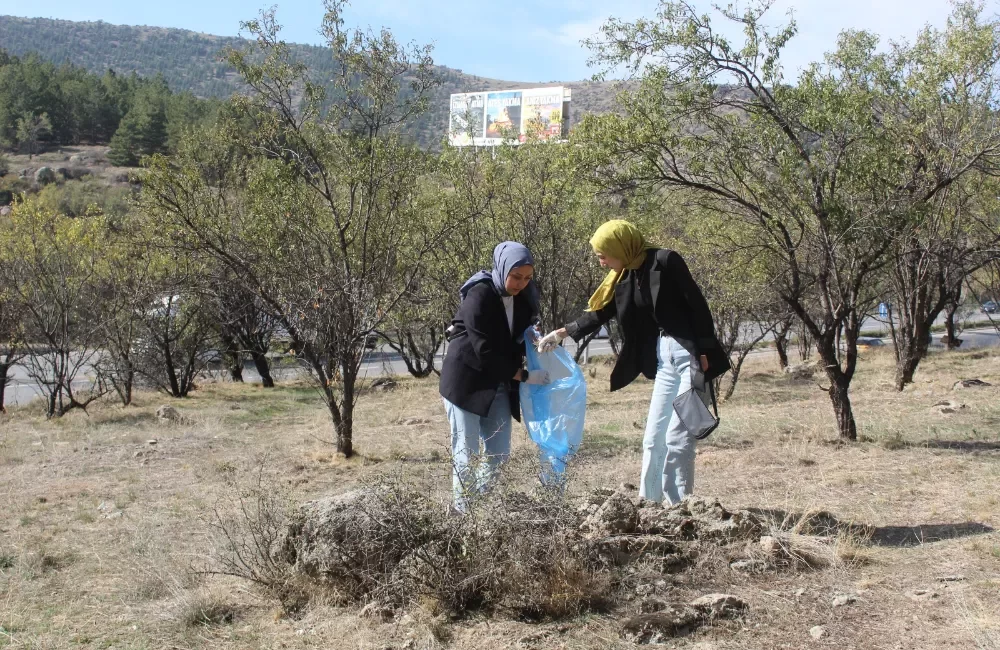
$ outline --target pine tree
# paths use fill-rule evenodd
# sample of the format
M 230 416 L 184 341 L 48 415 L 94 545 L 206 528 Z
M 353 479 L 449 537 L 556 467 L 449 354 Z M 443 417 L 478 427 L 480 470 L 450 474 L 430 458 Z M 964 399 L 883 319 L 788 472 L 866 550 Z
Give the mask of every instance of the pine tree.
M 125 167 L 138 165 L 140 153 L 140 127 L 135 111 L 130 111 L 122 121 L 110 142 L 110 149 L 108 153 L 108 159 L 113 165 Z

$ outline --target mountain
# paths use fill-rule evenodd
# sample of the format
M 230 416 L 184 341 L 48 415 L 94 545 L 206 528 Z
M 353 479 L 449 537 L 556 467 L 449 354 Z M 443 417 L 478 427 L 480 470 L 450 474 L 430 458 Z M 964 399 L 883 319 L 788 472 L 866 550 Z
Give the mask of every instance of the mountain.
M 160 74 L 174 91 L 189 91 L 201 97 L 226 97 L 242 89 L 240 78 L 221 59 L 221 52 L 228 47 L 241 47 L 246 42 L 240 38 L 216 36 L 180 29 L 114 25 L 102 22 L 79 22 L 38 18 L 0 17 L 0 47 L 17 56 L 34 52 L 44 59 L 57 63 L 69 62 L 99 74 L 110 68 L 121 74 L 135 73 L 147 78 Z M 572 88 L 571 126 L 586 112 L 607 112 L 613 108 L 614 90 L 612 83 L 576 82 L 525 83 L 492 79 L 467 74 L 460 70 L 439 66 L 437 70 L 443 82 L 433 95 L 429 112 L 412 127 L 412 135 L 420 145 L 429 148 L 438 148 L 446 135 L 448 116 L 448 97 L 451 93 L 561 85 Z M 306 64 L 314 75 L 331 77 L 335 69 L 328 48 L 293 43 L 291 50 L 296 58 Z

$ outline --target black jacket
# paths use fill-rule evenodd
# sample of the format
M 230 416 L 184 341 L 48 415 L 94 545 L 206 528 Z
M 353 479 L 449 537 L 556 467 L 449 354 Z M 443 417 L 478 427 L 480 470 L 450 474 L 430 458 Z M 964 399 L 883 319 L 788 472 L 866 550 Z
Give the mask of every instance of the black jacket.
M 534 316 L 528 300 L 522 295 L 514 296 L 513 333 L 509 329 L 502 298 L 490 282 L 483 282 L 472 287 L 463 301 L 452 324 L 466 331 L 450 343 L 442 367 L 439 391 L 444 398 L 466 411 L 486 417 L 500 384 L 511 384 L 510 399 L 511 415 L 520 422 L 518 383 L 511 378 L 521 368 L 525 351 L 524 343 L 516 340 L 532 323 Z
M 713 320 L 707 303 L 679 253 L 666 249 L 650 249 L 641 268 L 627 273 L 638 274 L 639 285 L 648 289 L 656 320 L 638 318 L 634 294 L 632 276 L 627 276 L 616 286 L 614 300 L 601 310 L 586 313 L 580 318 L 566 326 L 567 334 L 578 341 L 596 331 L 613 317 L 617 316 L 623 344 L 611 376 L 611 390 L 615 391 L 628 385 L 641 373 L 651 380 L 655 377 L 657 362 L 657 345 L 661 332 L 674 338 L 695 356 L 706 355 L 709 363 L 706 379 L 711 380 L 730 369 L 730 361 L 717 340 Z

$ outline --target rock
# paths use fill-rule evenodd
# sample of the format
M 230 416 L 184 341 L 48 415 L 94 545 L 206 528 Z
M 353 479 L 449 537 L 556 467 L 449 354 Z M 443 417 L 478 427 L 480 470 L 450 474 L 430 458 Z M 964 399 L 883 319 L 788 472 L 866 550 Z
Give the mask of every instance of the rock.
M 0 207 L 0 217 L 4 217 L 10 215 L 12 211 L 12 207 L 10 206 L 2 206 L 4 207 Z
M 616 492 L 609 488 L 597 488 L 590 493 L 587 498 L 587 503 L 599 507 L 611 496 Z
M 639 612 L 642 614 L 648 614 L 661 612 L 667 609 L 671 605 L 667 601 L 656 597 L 649 597 L 641 601 L 639 605 Z
M 809 633 L 812 638 L 818 640 L 826 636 L 826 629 L 822 626 L 815 626 L 809 629 Z
M 97 508 L 103 514 L 102 518 L 107 520 L 120 518 L 123 516 L 123 512 L 117 509 L 114 503 L 105 501 L 102 501 Z
M 796 364 L 792 364 L 784 368 L 783 372 L 788 375 L 793 379 L 800 380 L 808 380 L 813 378 L 818 369 L 817 365 L 812 362 L 805 362 L 807 363 Z
M 726 544 L 733 541 L 755 538 L 764 527 L 756 516 L 746 511 L 729 512 L 717 500 L 700 497 L 689 497 L 679 503 L 665 508 L 653 504 L 645 505 L 639 510 L 639 531 L 648 534 L 661 534 L 676 538 L 689 540 L 698 539 Z
M 832 607 L 841 607 L 849 605 L 854 603 L 858 600 L 856 596 L 844 594 L 839 595 L 835 596 L 832 602 Z
M 616 492 L 607 498 L 594 514 L 587 518 L 581 526 L 581 530 L 587 532 L 591 538 L 633 533 L 636 529 L 638 524 L 638 511 L 629 498 L 620 492 Z
M 697 525 L 693 518 L 677 512 L 665 509 L 657 504 L 646 504 L 638 510 L 639 519 L 638 526 L 639 532 L 646 534 L 662 534 L 677 539 L 691 540 L 697 536 Z
M 34 177 L 36 182 L 41 185 L 49 184 L 55 182 L 57 179 L 55 171 L 49 167 L 40 167 L 35 173 Z
M 439 551 L 427 543 L 434 537 L 430 525 L 433 506 L 426 496 L 414 490 L 408 491 L 378 487 L 368 487 L 303 503 L 271 550 L 274 560 L 292 565 L 296 572 L 321 580 L 336 580 L 365 571 L 368 566 L 396 566 L 399 581 L 419 582 L 422 572 L 432 570 L 431 564 Z M 382 543 L 387 521 L 408 530 L 419 531 L 422 536 L 399 545 Z M 404 512 L 389 506 L 400 499 L 408 505 Z
M 613 535 L 603 537 L 596 542 L 597 551 L 603 557 L 610 559 L 620 566 L 646 556 L 661 557 L 671 555 L 678 555 L 678 551 L 673 542 L 664 536 L 652 535 Z
M 621 637 L 634 643 L 658 643 L 665 639 L 683 635 L 688 633 L 700 625 L 703 621 L 703 615 L 701 611 L 691 606 L 672 604 L 657 613 L 642 614 L 627 619 L 623 624 L 621 631 Z
M 151 439 L 147 440 L 147 442 L 148 445 L 154 446 L 158 444 L 158 441 L 155 439 Z
M 911 600 L 918 602 L 931 600 L 936 598 L 940 595 L 934 591 L 926 589 L 918 589 L 909 593 L 908 595 Z
M 161 405 L 156 411 L 156 417 L 161 422 L 177 422 L 182 420 L 182 417 L 180 413 L 175 407 L 168 405 Z
M 953 385 L 953 390 L 970 389 L 990 387 L 991 384 L 977 378 L 967 379 L 960 380 Z
M 707 615 L 717 618 L 730 618 L 738 616 L 742 614 L 750 608 L 747 602 L 732 594 L 712 593 L 698 598 L 690 603 L 690 605 L 700 610 Z
M 372 382 L 371 387 L 373 390 L 377 390 L 385 392 L 395 389 L 398 385 L 396 381 L 387 377 L 383 377 L 376 379 Z
M 952 414 L 964 409 L 967 408 L 966 405 L 953 400 L 944 400 L 933 405 L 931 409 L 932 412 L 942 414 Z
M 769 565 L 766 561 L 757 559 L 736 560 L 729 565 L 732 570 L 742 573 L 761 573 L 766 571 L 769 567 Z
M 671 506 L 670 510 L 682 513 L 687 513 L 695 520 L 697 530 L 696 534 L 698 539 L 723 543 L 755 538 L 759 536 L 764 527 L 759 518 L 747 511 L 738 511 L 730 512 L 723 507 L 718 500 L 694 496 L 685 499 L 678 504 Z
M 943 576 L 936 578 L 940 582 L 953 582 L 964 581 L 966 578 L 962 575 L 946 575 L 948 576 Z

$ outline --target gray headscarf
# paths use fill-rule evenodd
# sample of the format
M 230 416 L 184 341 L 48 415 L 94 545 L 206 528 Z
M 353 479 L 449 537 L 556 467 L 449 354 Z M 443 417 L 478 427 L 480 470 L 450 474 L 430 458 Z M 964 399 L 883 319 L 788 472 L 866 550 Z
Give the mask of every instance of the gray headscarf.
M 495 290 L 502 296 L 508 296 L 505 286 L 507 277 L 512 270 L 519 267 L 529 265 L 534 266 L 534 259 L 527 247 L 517 242 L 505 241 L 496 246 L 493 253 L 493 267 L 490 271 L 485 270 L 478 272 L 469 278 L 460 289 L 461 298 L 464 300 L 472 286 L 487 281 L 491 281 Z M 539 312 L 540 293 L 534 280 L 531 280 L 522 293 L 528 301 L 532 311 L 532 321 L 538 316 Z

